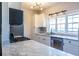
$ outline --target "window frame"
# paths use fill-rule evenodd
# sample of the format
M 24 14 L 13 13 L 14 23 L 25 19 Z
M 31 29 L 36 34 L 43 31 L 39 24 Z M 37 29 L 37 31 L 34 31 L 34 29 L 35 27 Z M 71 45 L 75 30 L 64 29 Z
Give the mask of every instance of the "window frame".
M 77 23 L 79 23 L 79 22 L 74 22 L 73 23 L 74 15 L 79 15 L 78 13 L 75 14 L 67 15 L 67 17 L 72 16 L 72 22 L 71 23 L 67 23 L 69 24 L 67 25 L 72 24 L 72 29 L 72 33 L 77 32 L 79 31 L 74 31 L 73 30 L 73 29 L 77 29 L 78 30 L 78 28 L 77 28 L 73 28 L 74 23 L 75 24 L 78 24 L 78 26 L 79 28 L 79 24 Z M 75 18 L 79 18 L 79 17 L 75 17 Z M 70 32 L 69 30 L 68 32 Z M 67 20 L 68 20 L 68 19 L 67 18 Z M 69 29 L 70 29 L 70 28 L 69 27 Z
M 52 32 L 59 33 L 63 33 L 75 35 L 73 34 L 75 33 L 78 35 L 78 30 L 77 33 L 76 32 L 72 31 L 73 32 L 69 31 L 68 30 L 68 24 L 72 24 L 72 23 L 68 23 L 68 17 L 71 16 L 73 17 L 75 15 L 79 15 L 79 11 L 78 13 L 76 12 L 72 12 L 74 13 L 68 13 L 70 14 L 66 13 L 64 14 L 65 20 L 65 24 L 64 22 L 65 26 L 65 29 L 64 27 L 65 31 L 61 32 L 57 31 L 57 27 L 58 29 L 57 24 L 57 15 L 55 19 L 56 21 L 55 27 L 56 25 L 55 29 L 56 27 L 55 31 Z M 75 24 L 79 23 L 79 22 L 75 22 L 73 24 L 75 23 Z M 75 27 L 74 29 L 72 25 L 72 27 L 73 29 L 71 30 L 75 29 Z M 77 18 L 76 16 L 75 18 Z M 60 15 L 60 17 L 61 17 L 61 16 Z M 72 20 L 73 20 L 73 19 L 72 18 Z M 49 25 L 50 27 L 50 24 Z M 51 23 L 51 25 L 52 25 L 52 24 Z M 48 25 L 47 24 L 47 26 L 48 26 Z M 78 26 L 79 26 L 79 25 L 78 24 Z

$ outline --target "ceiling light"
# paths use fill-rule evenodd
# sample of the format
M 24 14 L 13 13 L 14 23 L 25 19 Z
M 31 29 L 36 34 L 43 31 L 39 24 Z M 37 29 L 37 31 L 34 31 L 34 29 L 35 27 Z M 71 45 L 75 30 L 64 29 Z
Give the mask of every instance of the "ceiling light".
M 39 3 L 36 2 L 32 4 L 34 5 L 31 6 L 32 9 L 37 9 L 42 10 L 44 9 L 40 6 L 43 4 Z
M 40 10 L 43 10 L 43 8 L 40 8 Z
M 33 7 L 34 6 L 29 7 L 32 9 Z

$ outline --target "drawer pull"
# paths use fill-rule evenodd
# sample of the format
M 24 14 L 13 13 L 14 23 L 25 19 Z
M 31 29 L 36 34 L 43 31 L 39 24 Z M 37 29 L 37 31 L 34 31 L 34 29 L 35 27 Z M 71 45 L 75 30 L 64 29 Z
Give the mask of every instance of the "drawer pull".
M 71 43 L 71 41 L 68 42 Z
M 43 40 L 45 40 L 44 38 Z

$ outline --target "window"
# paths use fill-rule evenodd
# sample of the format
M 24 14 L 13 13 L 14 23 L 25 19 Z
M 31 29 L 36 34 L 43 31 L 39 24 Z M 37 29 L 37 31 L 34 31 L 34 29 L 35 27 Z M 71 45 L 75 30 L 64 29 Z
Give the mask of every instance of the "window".
M 62 17 L 57 17 L 57 31 L 60 32 L 64 31 L 65 33 L 65 17 L 64 16 Z
M 51 28 L 52 30 L 53 31 L 60 32 L 73 33 L 78 33 L 79 23 L 79 14 L 75 14 L 67 15 L 65 17 L 64 13 L 63 15 L 58 15 L 54 17 L 51 17 L 49 20 L 48 24 L 49 26 L 48 27 L 51 32 Z
M 54 31 L 56 30 L 56 19 L 54 18 L 50 18 L 49 21 L 49 30 L 51 33 L 51 30 Z
M 72 16 L 68 16 L 68 32 L 78 32 L 79 19 L 79 15 L 70 15 Z

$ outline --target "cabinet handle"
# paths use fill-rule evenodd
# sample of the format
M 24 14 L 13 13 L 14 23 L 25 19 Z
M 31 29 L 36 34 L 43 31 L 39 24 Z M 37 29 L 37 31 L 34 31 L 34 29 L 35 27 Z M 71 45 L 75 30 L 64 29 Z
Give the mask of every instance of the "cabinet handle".
M 71 41 L 68 42 L 71 43 Z
M 43 40 L 45 40 L 44 38 Z

